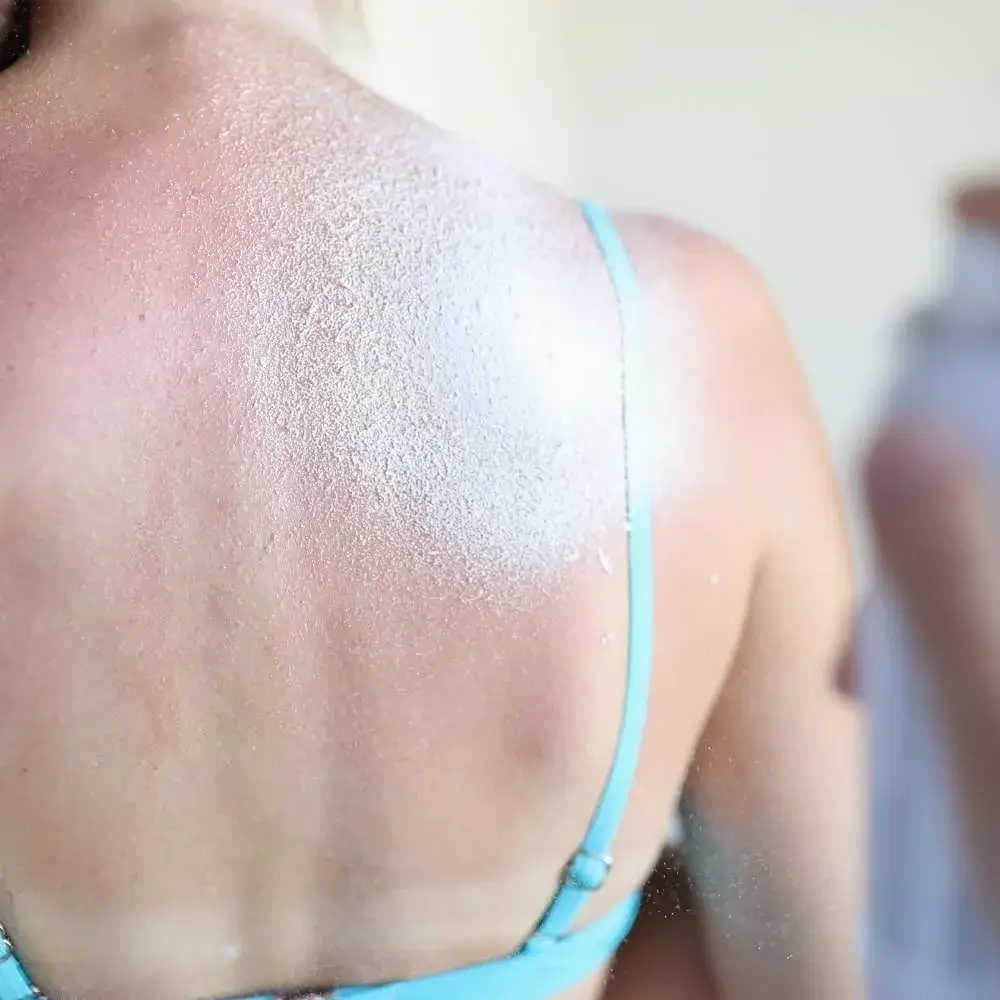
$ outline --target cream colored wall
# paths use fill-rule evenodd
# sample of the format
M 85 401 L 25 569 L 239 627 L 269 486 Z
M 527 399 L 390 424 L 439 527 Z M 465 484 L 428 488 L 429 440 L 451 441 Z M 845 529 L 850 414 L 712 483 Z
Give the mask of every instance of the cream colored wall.
M 887 362 L 887 327 L 905 305 L 932 289 L 943 254 L 942 192 L 956 174 L 1000 165 L 1000 3 L 996 0 L 473 0 L 365 0 L 373 38 L 370 79 L 391 96 L 484 143 L 543 179 L 616 202 L 677 214 L 731 240 L 759 265 L 780 301 L 819 403 L 843 481 L 849 484 L 852 455 Z

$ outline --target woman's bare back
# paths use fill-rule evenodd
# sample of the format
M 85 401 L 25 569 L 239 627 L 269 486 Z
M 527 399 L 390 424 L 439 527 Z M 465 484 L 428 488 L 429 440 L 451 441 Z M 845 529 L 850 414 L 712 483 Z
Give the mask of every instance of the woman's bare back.
M 624 690 L 627 610 L 620 323 L 613 287 L 578 207 L 383 102 L 343 77 L 307 46 L 260 29 L 201 18 L 153 21 L 86 46 L 50 43 L 0 78 L 2 201 L 0 257 L 0 804 L 0 916 L 41 986 L 74 998 L 221 996 L 412 977 L 508 953 L 531 931 L 587 825 L 612 758 Z M 685 303 L 685 280 L 704 253 L 699 238 L 654 220 L 620 219 L 648 298 L 653 442 L 658 461 L 656 670 L 643 756 L 610 881 L 585 918 L 605 911 L 645 880 L 741 631 L 761 542 L 753 502 L 728 494 L 722 472 L 745 460 L 726 431 L 741 384 Z

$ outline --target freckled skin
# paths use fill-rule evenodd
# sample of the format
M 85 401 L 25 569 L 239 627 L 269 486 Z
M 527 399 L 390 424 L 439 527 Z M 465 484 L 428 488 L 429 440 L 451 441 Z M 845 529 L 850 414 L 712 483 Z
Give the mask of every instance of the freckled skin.
M 98 34 L 50 35 L 0 80 L 0 868 L 0 915 L 41 987 L 79 1000 L 213 996 L 386 980 L 438 971 L 509 952 L 534 925 L 585 828 L 607 772 L 620 717 L 627 625 L 618 309 L 600 257 L 576 206 L 359 88 L 301 40 L 236 20 L 177 14 Z M 647 296 L 658 481 L 656 669 L 646 745 L 610 882 L 586 916 L 602 913 L 645 879 L 743 624 L 761 539 L 753 491 L 731 488 L 752 478 L 743 382 L 688 289 L 719 252 L 708 240 L 661 220 L 619 218 Z M 593 1000 L 603 987 L 592 980 L 558 1000 Z

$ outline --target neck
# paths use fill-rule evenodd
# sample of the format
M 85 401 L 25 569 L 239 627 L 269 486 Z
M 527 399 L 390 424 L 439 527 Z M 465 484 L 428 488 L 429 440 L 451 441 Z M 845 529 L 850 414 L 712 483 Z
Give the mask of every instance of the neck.
M 23 3 L 29 8 L 33 19 L 42 22 L 72 20 L 82 26 L 86 25 L 100 31 L 177 13 L 190 12 L 207 14 L 234 20 L 248 18 L 270 23 L 281 29 L 315 42 L 322 40 L 321 21 L 316 0 L 0 0 L 0 28 L 12 19 L 12 14 Z
M 265 21 L 270 21 L 314 40 L 321 38 L 321 21 L 316 0 L 170 0 L 171 5 L 222 12 L 231 17 L 244 16 L 255 17 Z

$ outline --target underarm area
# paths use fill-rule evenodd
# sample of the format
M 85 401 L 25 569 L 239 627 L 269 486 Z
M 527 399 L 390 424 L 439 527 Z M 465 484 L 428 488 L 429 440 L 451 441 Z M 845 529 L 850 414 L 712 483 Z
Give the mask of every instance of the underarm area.
M 608 985 L 604 1000 L 641 1000 L 656 996 L 678 997 L 687 1000 L 718 1000 L 721 996 L 712 979 L 701 935 L 694 893 L 680 856 L 668 848 L 644 887 L 642 908 L 638 921 L 618 955 Z

